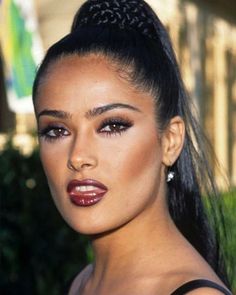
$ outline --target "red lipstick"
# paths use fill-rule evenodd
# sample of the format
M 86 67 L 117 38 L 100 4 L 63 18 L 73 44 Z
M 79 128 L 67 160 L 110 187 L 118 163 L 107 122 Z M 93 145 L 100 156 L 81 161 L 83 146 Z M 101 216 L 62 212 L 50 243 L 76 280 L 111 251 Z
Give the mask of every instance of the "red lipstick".
M 70 181 L 67 187 L 67 191 L 69 195 L 71 201 L 74 205 L 84 207 L 92 206 L 98 203 L 103 197 L 108 190 L 106 186 L 99 182 L 91 179 L 86 179 L 82 180 L 74 180 Z

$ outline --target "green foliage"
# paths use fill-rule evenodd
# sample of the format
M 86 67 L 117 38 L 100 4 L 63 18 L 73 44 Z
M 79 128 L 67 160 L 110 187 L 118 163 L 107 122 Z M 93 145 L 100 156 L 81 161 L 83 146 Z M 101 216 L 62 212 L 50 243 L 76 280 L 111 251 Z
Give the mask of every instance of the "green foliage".
M 228 276 L 231 289 L 236 290 L 236 255 L 235 257 L 236 249 L 236 220 L 235 216 L 236 204 L 236 190 L 232 190 L 225 193 L 221 193 L 217 199 L 213 196 L 203 198 L 206 209 L 207 209 L 208 217 L 212 223 L 213 229 L 215 226 L 216 233 L 217 233 L 216 237 L 219 242 L 221 252 Z M 214 202 L 213 199 L 210 203 L 210 198 L 214 198 Z M 211 203 L 213 206 L 212 208 Z
M 236 212 L 236 190 L 234 191 L 223 194 L 223 198 L 225 206 L 226 213 L 224 217 L 225 219 L 225 223 L 228 235 L 228 240 L 226 252 L 229 256 L 227 265 L 230 267 L 229 272 L 232 278 L 233 290 L 236 291 L 236 220 L 235 216 Z
M 8 147 L 0 154 L 0 198 L 1 202 L 0 219 L 0 244 L 1 254 L 0 261 L 1 265 L 0 272 L 0 286 L 1 294 L 13 295 L 14 294 L 49 294 L 54 295 L 61 294 L 65 294 L 70 282 L 79 270 L 87 264 L 91 253 L 88 242 L 86 238 L 76 233 L 66 225 L 57 211 L 51 199 L 49 191 L 43 171 L 40 162 L 37 149 L 32 155 L 25 157 L 8 143 Z

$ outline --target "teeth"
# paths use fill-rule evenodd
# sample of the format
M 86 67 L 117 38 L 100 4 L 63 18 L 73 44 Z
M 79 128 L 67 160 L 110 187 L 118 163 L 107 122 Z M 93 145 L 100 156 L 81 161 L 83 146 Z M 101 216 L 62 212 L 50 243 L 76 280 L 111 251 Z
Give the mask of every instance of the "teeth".
M 76 186 L 75 191 L 80 192 L 82 192 L 91 191 L 96 189 L 96 187 L 92 186 Z

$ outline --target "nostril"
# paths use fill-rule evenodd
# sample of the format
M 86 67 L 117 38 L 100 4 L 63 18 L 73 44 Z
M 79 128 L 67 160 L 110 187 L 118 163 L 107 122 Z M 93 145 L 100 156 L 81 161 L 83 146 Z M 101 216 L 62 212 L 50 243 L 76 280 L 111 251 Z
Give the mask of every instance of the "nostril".
M 67 164 L 67 168 L 70 170 L 76 170 L 74 166 L 72 165 L 71 161 L 68 161 Z
M 69 159 L 67 163 L 67 167 L 71 170 L 76 171 L 80 171 L 87 168 L 92 168 L 96 166 L 97 164 L 97 160 L 95 158 L 91 157 L 86 157 L 88 158 L 83 158 Z

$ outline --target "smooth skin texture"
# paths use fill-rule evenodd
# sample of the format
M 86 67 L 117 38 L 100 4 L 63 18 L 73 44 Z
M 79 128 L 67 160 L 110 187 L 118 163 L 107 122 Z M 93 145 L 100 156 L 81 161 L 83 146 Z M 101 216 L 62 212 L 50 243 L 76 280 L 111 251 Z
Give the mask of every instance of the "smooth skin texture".
M 192 279 L 205 278 L 221 283 L 208 265 L 177 230 L 169 215 L 166 203 L 166 168 L 174 163 L 181 152 L 184 140 L 185 127 L 181 117 L 173 117 L 164 133 L 159 131 L 155 117 L 155 104 L 151 94 L 143 92 L 125 79 L 125 75 L 120 75 L 116 65 L 103 56 L 92 54 L 83 56 L 74 55 L 61 58 L 50 65 L 47 73 L 40 83 L 35 103 L 35 107 L 39 132 L 40 154 L 54 201 L 62 216 L 73 229 L 80 233 L 90 235 L 95 256 L 95 262 L 81 273 L 75 280 L 69 293 L 84 295 L 129 294 L 136 295 L 168 294 L 184 282 Z M 67 193 L 67 184 L 74 179 L 81 180 L 90 178 L 99 181 L 107 187 L 108 191 L 100 202 L 90 207 L 79 207 L 72 204 Z M 220 294 L 217 290 L 201 290 L 192 291 L 192 294 Z

